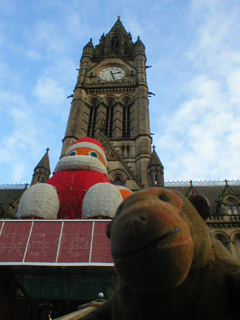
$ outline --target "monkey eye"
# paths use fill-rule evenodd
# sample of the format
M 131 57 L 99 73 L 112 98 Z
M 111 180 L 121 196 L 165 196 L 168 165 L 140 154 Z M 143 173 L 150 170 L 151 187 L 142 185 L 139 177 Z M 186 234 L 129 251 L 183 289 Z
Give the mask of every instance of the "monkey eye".
M 123 205 L 120 205 L 117 210 L 116 213 L 116 214 L 120 214 L 121 210 L 122 212 Z
M 166 202 L 170 202 L 168 198 L 166 196 L 162 195 L 160 195 L 159 198 L 160 200 Z

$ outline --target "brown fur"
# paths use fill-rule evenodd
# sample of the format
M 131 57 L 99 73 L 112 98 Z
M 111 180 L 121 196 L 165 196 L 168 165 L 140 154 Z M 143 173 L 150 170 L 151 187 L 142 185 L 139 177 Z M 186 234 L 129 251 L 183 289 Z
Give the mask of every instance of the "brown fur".
M 207 199 L 198 195 L 193 197 L 189 201 L 181 195 L 165 189 L 153 188 L 133 194 L 122 203 L 107 230 L 107 234 L 111 240 L 111 247 L 113 259 L 120 280 L 112 297 L 99 309 L 83 318 L 85 320 L 171 320 L 181 318 L 188 320 L 218 320 L 225 319 L 232 320 L 239 319 L 238 308 L 240 281 L 240 264 L 234 260 L 222 244 L 213 238 L 208 228 L 199 213 L 206 219 L 209 212 L 209 205 Z

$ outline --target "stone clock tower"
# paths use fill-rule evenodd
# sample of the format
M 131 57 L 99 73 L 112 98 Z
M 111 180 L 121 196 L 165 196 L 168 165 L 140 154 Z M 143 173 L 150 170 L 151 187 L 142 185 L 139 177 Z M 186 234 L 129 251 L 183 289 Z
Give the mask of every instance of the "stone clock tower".
M 133 44 L 131 34 L 127 33 L 119 18 L 107 35 L 102 34 L 99 44 L 94 47 L 91 39 L 83 50 L 77 82 L 73 96 L 69 118 L 63 143 L 61 157 L 65 155 L 69 147 L 77 140 L 82 137 L 88 136 L 99 140 L 104 147 L 107 155 L 109 178 L 112 183 L 121 184 L 133 190 L 137 190 L 148 186 L 147 169 L 151 154 L 151 141 L 149 123 L 148 96 L 148 89 L 146 79 L 146 62 L 145 47 L 139 38 Z

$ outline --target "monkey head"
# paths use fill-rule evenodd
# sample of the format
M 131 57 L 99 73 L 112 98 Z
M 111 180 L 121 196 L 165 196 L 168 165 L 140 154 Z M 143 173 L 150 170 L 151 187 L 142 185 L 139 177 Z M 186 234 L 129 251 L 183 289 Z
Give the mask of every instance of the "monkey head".
M 107 235 L 111 241 L 111 251 L 116 270 L 121 279 L 129 286 L 141 292 L 150 293 L 164 292 L 170 290 L 179 285 L 184 281 L 191 269 L 199 268 L 206 264 L 208 253 L 211 246 L 205 243 L 206 238 L 210 242 L 210 235 L 208 229 L 199 213 L 204 212 L 205 216 L 209 213 L 210 208 L 207 199 L 199 195 L 193 196 L 191 200 L 193 204 L 182 195 L 168 190 L 164 188 L 151 188 L 146 190 L 135 193 L 122 202 L 118 209 L 114 218 L 107 228 Z

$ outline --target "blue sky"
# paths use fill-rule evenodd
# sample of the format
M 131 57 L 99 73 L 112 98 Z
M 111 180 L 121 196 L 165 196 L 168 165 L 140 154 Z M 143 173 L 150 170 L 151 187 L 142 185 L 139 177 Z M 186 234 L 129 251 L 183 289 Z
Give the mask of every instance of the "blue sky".
M 131 32 L 134 42 L 139 35 L 146 47 L 147 65 L 153 65 L 147 72 L 149 91 L 156 93 L 155 97 L 150 98 L 150 124 L 156 150 L 165 168 L 165 180 L 208 180 L 239 179 L 240 139 L 240 8 L 238 0 L 221 1 L 217 0 L 154 0 L 150 1 L 80 0 L 50 0 L 35 1 L 25 0 L 0 0 L 0 168 L 0 183 L 30 183 L 33 170 L 45 152 L 46 148 L 50 147 L 50 160 L 52 172 L 58 160 L 65 131 L 71 102 L 67 97 L 72 94 L 76 81 L 82 49 L 91 37 L 94 45 L 98 44 L 101 34 L 108 33 L 119 15 L 126 30 Z

